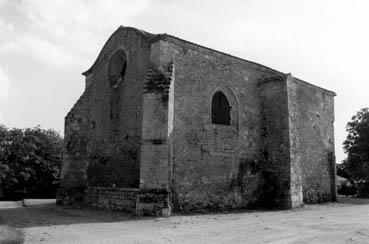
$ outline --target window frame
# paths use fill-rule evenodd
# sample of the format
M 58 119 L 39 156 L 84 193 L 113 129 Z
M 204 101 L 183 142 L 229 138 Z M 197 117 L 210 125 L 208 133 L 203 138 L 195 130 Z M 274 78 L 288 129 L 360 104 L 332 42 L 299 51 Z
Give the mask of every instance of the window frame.
M 210 107 L 209 111 L 210 121 L 209 119 L 210 124 L 216 126 L 233 127 L 237 129 L 238 129 L 239 125 L 239 105 L 238 100 L 234 93 L 228 84 L 215 88 L 211 94 L 209 101 L 209 105 Z M 230 107 L 230 125 L 219 124 L 215 123 L 212 122 L 212 100 L 214 96 L 217 92 L 221 92 L 226 97 Z
M 114 49 L 109 56 L 107 64 L 105 65 L 106 73 L 106 79 L 109 89 L 114 89 L 118 87 L 124 81 L 127 74 L 128 69 L 129 59 L 128 53 L 125 49 L 124 47 L 119 47 L 115 49 Z M 114 57 L 114 56 L 118 54 L 118 52 L 123 52 L 125 56 L 125 68 L 124 75 L 117 79 L 113 85 L 110 79 L 111 76 L 109 68 Z M 120 70 L 119 73 L 120 75 L 122 70 Z
M 218 91 L 213 94 L 211 101 L 211 123 L 213 124 L 217 124 L 230 126 L 231 124 L 231 113 L 232 107 L 226 95 L 221 91 Z

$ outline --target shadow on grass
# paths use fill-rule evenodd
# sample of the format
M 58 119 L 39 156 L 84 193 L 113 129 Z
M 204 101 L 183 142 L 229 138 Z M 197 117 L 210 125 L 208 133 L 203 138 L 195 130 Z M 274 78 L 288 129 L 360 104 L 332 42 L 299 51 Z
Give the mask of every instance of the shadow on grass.
M 342 196 L 338 196 L 338 203 L 350 204 L 355 205 L 365 205 L 369 204 L 369 198 L 362 198 L 354 197 Z

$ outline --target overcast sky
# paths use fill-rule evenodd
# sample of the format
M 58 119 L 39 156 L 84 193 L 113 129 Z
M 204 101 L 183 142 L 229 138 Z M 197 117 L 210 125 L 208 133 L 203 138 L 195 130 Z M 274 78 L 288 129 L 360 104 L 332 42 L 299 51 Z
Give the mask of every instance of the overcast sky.
M 99 0 L 0 0 L 0 122 L 9 127 L 31 127 L 38 124 L 45 128 L 53 128 L 63 133 L 64 117 L 84 90 L 84 77 L 80 74 L 91 66 L 109 36 L 121 25 L 135 27 L 153 33 L 166 33 L 271 67 L 322 87 L 336 92 L 335 105 L 335 133 L 337 162 L 344 158 L 342 143 L 346 135 L 345 126 L 353 114 L 361 108 L 369 106 L 368 86 L 369 44 L 369 0 L 277 0 L 241 0 L 237 1 L 195 0 Z

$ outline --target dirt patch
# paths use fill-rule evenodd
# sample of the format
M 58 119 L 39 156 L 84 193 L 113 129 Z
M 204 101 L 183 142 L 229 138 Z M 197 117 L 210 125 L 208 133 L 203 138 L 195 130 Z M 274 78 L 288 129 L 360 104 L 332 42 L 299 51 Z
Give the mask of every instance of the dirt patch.
M 4 223 L 20 229 L 24 232 L 25 243 L 66 243 L 70 244 L 79 243 L 130 243 L 134 244 L 141 243 L 183 243 L 187 244 L 198 243 L 271 243 L 275 244 L 302 243 L 347 243 L 360 244 L 369 243 L 369 199 L 363 199 L 341 198 L 342 203 L 333 203 L 317 205 L 308 205 L 297 210 L 240 212 L 225 214 L 209 214 L 185 216 L 179 215 L 166 218 L 139 218 L 119 212 L 99 211 L 57 208 L 52 205 L 37 207 L 33 206 L 29 208 L 0 210 Z
M 24 243 L 24 236 L 23 231 L 9 226 L 0 224 L 0 243 L 3 244 L 19 244 Z

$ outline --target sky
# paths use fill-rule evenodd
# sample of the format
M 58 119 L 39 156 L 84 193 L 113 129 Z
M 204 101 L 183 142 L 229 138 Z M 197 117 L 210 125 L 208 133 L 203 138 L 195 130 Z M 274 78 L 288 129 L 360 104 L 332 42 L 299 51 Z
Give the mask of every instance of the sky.
M 134 27 L 153 33 L 167 33 L 224 52 L 265 65 L 335 92 L 335 141 L 337 162 L 340 163 L 345 157 L 342 146 L 346 136 L 345 125 L 359 109 L 369 106 L 369 84 L 368 80 L 369 62 L 369 1 L 365 0 L 236 0 L 166 0 L 0 0 L 0 122 L 8 127 L 24 128 L 39 125 L 44 128 L 52 128 L 64 133 L 64 117 L 82 93 L 84 89 L 84 77 L 80 74 L 92 65 L 104 44 L 112 33 L 121 25 Z

